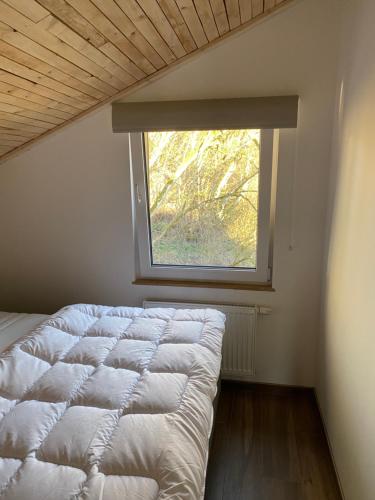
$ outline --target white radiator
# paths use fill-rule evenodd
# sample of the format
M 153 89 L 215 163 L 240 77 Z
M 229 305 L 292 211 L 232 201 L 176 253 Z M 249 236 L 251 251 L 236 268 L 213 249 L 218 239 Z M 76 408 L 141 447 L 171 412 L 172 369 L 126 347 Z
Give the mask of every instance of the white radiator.
M 252 306 L 223 305 L 200 303 L 189 303 L 158 301 L 145 300 L 143 303 L 143 308 L 158 307 L 169 307 L 189 309 L 192 308 L 212 308 L 222 311 L 226 316 L 226 324 L 223 345 L 222 378 L 234 380 L 250 380 L 255 374 L 255 365 L 256 343 L 258 316 L 260 314 L 269 314 L 272 310 L 266 307 Z

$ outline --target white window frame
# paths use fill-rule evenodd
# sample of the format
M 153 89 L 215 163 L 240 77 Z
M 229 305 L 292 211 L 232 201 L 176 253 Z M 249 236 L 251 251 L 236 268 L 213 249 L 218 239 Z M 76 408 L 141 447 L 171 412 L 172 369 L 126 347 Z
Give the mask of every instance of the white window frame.
M 136 278 L 149 279 L 212 281 L 217 282 L 260 283 L 270 283 L 271 279 L 270 246 L 272 230 L 271 225 L 271 198 L 274 130 L 268 129 L 262 129 L 260 143 L 259 195 L 258 204 L 258 227 L 256 269 L 246 268 L 198 266 L 188 266 L 152 264 L 151 245 L 151 234 L 148 208 L 147 169 L 144 134 L 140 132 L 129 133 L 129 150 L 132 186 L 132 202 L 136 265 Z

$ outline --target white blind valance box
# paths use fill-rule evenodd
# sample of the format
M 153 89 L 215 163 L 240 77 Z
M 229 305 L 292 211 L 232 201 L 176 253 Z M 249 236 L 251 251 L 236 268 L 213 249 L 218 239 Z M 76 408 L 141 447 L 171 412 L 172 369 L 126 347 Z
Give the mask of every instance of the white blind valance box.
M 253 128 L 266 129 L 297 128 L 298 104 L 299 96 L 277 96 L 275 97 L 264 97 L 174 101 L 140 102 L 125 103 L 119 102 L 112 104 L 112 127 L 114 133 L 133 132 L 226 129 L 248 129 Z

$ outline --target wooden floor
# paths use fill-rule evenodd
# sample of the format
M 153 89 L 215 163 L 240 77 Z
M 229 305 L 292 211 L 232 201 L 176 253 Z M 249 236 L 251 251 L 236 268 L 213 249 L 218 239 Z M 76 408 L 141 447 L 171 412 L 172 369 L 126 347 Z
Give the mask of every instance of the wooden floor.
M 313 392 L 307 389 L 291 389 L 257 385 L 245 385 L 227 382 L 223 384 L 216 418 L 207 475 L 206 492 L 205 500 L 341 500 L 340 494 L 323 429 Z

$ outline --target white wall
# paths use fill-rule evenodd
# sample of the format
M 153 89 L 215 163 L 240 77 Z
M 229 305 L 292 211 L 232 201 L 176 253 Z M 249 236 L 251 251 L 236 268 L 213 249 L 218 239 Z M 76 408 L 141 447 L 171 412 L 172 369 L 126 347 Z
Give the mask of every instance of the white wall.
M 323 331 L 319 353 L 318 371 L 319 375 L 318 395 L 346 500 L 373 500 L 375 496 L 375 325 L 374 317 L 375 301 L 375 112 L 375 2 L 371 0 L 345 0 L 339 85 L 342 89 L 336 112 L 336 134 L 333 151 L 333 173 L 330 197 L 326 283 L 324 302 Z
M 315 354 L 319 317 L 326 191 L 331 133 L 331 112 L 335 87 L 338 1 L 298 0 L 288 9 L 265 22 L 205 52 L 134 94 L 131 99 L 157 99 L 258 96 L 298 93 L 301 97 L 300 116 L 296 157 L 297 173 L 293 198 L 292 193 L 293 161 L 283 166 L 279 174 L 274 273 L 276 293 L 132 286 L 134 260 L 131 235 L 130 192 L 126 136 L 111 134 L 111 116 L 109 107 L 60 131 L 0 166 L 0 305 L 2 309 L 48 312 L 68 303 L 85 302 L 138 305 L 144 297 L 270 305 L 274 314 L 263 319 L 258 338 L 257 381 L 313 386 L 315 375 Z M 293 250 L 288 249 L 292 235 L 295 245 Z

